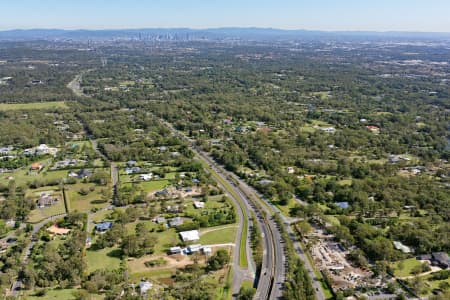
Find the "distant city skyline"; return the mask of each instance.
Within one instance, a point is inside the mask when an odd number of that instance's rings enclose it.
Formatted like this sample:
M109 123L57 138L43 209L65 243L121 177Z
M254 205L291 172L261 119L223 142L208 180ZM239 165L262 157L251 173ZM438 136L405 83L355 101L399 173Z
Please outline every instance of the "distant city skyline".
M224 27L265 27L285 29L297 29L331 31L404 31L427 32L450 32L450 0L378 0L374 1L354 0L244 0L154 0L150 1L126 0L89 0L68 1L58 0L18 0L2 5L0 12L0 30L43 28L74 29L112 29L145 28L192 28L196 29Z

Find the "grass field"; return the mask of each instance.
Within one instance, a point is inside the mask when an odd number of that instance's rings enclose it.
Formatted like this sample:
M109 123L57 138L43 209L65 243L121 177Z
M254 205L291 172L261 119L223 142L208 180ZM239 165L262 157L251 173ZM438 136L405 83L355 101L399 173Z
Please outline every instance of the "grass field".
M154 251L155 249L155 254L159 254L166 253L169 248L174 246L181 242L181 241L178 234L176 233L175 229L168 229L162 232L156 233L158 240L157 244L155 246Z
M130 276L130 280L133 281L138 281L142 279L143 278L149 278L153 279L162 278L168 278L175 274L176 270L174 269L160 269L158 270L150 270L145 272L131 273Z
M229 243L233 243L235 240L237 225L224 225L226 226L221 226L209 228L201 230L200 233L200 244L216 244ZM202 234L202 231L205 232L207 233Z
M43 208L37 208L31 211L30 213L27 221L30 223L36 223L51 216L52 216L60 214L67 212L65 210L64 201L62 199L55 204L49 207Z
M243 203L238 200L239 205L241 210L242 210L244 215L243 220L241 243L239 251L240 260L239 263L240 266L245 268L248 267L248 260L246 252L246 244L248 232L247 233L248 221L248 217L244 208L243 210ZM200 160L204 168L210 172L215 179L223 185L232 196L236 199L240 199L240 198L235 191L230 185L227 181L223 180L204 160ZM237 254L237 248L236 251Z
M142 187L143 191L146 192L152 192L157 191L163 189L169 185L169 181L167 180L153 180L151 181L150 181L139 183L140 187Z
M290 215L290 209L296 206L296 201L294 199L290 199L287 205L281 205L277 202L272 203L282 212L282 214L289 217Z
M0 103L0 111L15 110L47 110L59 108L63 109L67 109L68 107L64 101L58 101L54 102L44 102L22 103L17 103L12 104Z
M94 208L102 208L108 205L108 202L97 204L91 202L99 199L100 201L102 197L101 192L102 189L108 189L108 186L103 187L97 186L94 184L88 183L90 184L84 183L79 183L72 185L66 185L66 193L67 199L69 203L69 210L72 211L87 212ZM78 192L82 189L90 192L86 195L82 195ZM92 192L89 190L92 186L96 189Z
M70 300L75 299L74 295L72 294L77 290L73 289L54 289L52 290L48 290L45 295L41 297L35 296L33 296L33 292L30 292L26 297L26 299L37 300ZM99 299L101 298L96 298Z
M45 172L38 173L34 172L30 172L30 171L29 167L32 165L29 166L21 169L15 172L11 173L4 173L0 175L0 180L6 182L8 181L7 177L12 177L14 180L17 186L24 186L28 183L26 182L31 182L35 180L40 180L44 179L43 174ZM45 166L49 164L50 160L49 159L46 159L37 161L36 162L41 164Z
M106 249L96 250L97 251L87 250L86 253L87 270L89 273L96 270L103 269L113 270L119 268L121 260L117 257L115 255L119 248L104 248Z
M421 261L414 259L416 258L412 258L408 259L396 262L391 265L394 270L394 275L397 277L403 277L410 276L411 274L411 270L416 266L421 265ZM402 268L398 268L401 263L403 266Z

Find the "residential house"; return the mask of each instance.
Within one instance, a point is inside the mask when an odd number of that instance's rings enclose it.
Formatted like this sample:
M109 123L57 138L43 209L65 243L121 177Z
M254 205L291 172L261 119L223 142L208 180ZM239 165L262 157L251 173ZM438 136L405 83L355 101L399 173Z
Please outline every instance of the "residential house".
M169 250L170 254L181 254L182 252L182 251L181 247L177 246L175 247L171 247Z
M148 291L152 288L153 284L146 280L141 280L141 283L140 281L139 286L140 294L143 295L147 294Z
M166 223L166 219L164 217L158 216L160 217L156 217L153 221L157 223L158 224L164 224Z
M33 171L40 171L43 167L43 165L39 163L35 162L37 163L33 163L30 168Z
M43 208L51 206L55 204L58 200L58 198L54 197L50 194L46 193L42 193L37 201L37 205L39 208Z
M165 197L169 196L169 191L166 189L164 189L155 193L155 196L160 197Z
M93 174L93 172L91 170L87 169L82 169L77 172L77 178L82 179L83 179L87 178Z
M349 208L349 203L347 202L335 202L334 204L339 207L343 209L345 209Z
M450 264L450 260L448 254L444 252L434 252L434 253L422 255L417 256L416 259L421 260L428 260L430 261L432 265L441 267L441 268L445 269L449 268Z
M149 181L153 178L153 174L151 173L147 173L149 174L141 174L139 175L139 179L143 181Z
M393 241L394 247L398 250L404 253L411 253L414 251L411 248L405 245L398 241Z
M205 207L205 203L200 201L194 201L194 206L196 209L200 209Z
M71 230L72 229L62 228L61 228L56 225L52 225L52 226L47 229L47 230L50 234L59 235L67 235Z
M0 147L0 155L9 155L14 148L11 146L7 146L9 147Z
M128 167L133 167L137 165L137 162L133 160L128 160L130 161L126 161L128 162L126 163Z
M186 250L188 251L185 251L189 254L195 253L200 251L202 249L202 245L200 244L194 244L189 246L188 246Z
M99 223L95 225L95 230L99 232L105 232L110 229L111 229L113 224L112 223L112 222L107 221L105 222Z
M180 217L176 217L171 219L168 221L169 226L172 227L176 227L182 225L184 223L184 219Z
M211 255L212 253L212 248L208 246L204 246L202 249L203 253L206 255Z

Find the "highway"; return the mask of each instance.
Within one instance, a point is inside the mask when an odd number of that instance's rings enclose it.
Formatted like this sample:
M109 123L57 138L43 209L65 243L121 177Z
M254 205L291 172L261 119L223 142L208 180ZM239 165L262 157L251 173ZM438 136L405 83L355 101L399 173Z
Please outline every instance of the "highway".
M247 206L245 205L242 207L239 202L239 199L237 199L232 195L235 193L230 193L229 188L223 184L218 179L219 175L215 169L215 173L211 173L221 187L227 192L227 196L232 200L237 210L238 224L238 228L242 230L238 230L235 239L235 248L233 258L233 277L231 290L232 290L233 299L236 299L240 289L241 285L244 280L249 280L253 282L255 269L253 260L251 258L251 248L247 238L245 246L246 250L247 258L249 269L242 268L240 265L240 251L242 238L244 231L243 229L244 225L244 217L250 214ZM249 229L247 226L247 234L249 234Z
M174 135L187 141L191 147L197 158L205 162L214 172L210 173L215 177L219 177L218 182L225 181L228 183L226 189L232 188L234 193L238 195L241 201L245 205L246 209L253 211L257 218L258 226L260 227L263 237L263 258L261 272L258 282L254 299L280 299L282 296L282 290L285 277L285 272L286 268L285 261L285 245L278 226L272 216L275 212L264 204L262 200L253 193L252 190L243 188L242 184L235 184L235 175L227 171L213 160L208 154L195 147L195 141L190 139L180 132L175 129L171 124L161 119L159 120L170 129ZM247 237L247 244L249 243Z
M286 229L289 237L293 244L294 248L302 261L303 261L304 265L307 270L310 277L312 281L312 284L316 294L316 299L321 300L325 300L326 298L321 283L316 276L312 265L306 255L297 236L291 227L290 224L297 222L300 219L291 218L284 216L279 210L279 209L268 201L258 192L256 190L234 174L229 173L233 180L237 181L242 189L246 190L255 195L259 198L264 200L271 209L273 211L279 214L282 219ZM307 205L307 203L304 204Z
M260 227L263 237L263 246L264 252L260 276L258 282L255 299L279 299L282 295L282 288L285 276L284 253L284 243L281 238L281 235L269 211L253 199L250 199L244 191L230 179L230 174L203 152L198 151L198 149L193 149L199 158L207 162L210 166L222 179L227 181L234 190L249 209L253 211L257 217L258 226Z

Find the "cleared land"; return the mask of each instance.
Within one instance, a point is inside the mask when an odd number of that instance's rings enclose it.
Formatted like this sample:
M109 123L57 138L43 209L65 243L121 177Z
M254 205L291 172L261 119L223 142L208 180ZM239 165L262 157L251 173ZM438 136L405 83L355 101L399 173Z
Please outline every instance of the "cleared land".
M227 225L215 228L208 228L206 232L204 233L200 232L200 243L203 244L214 244L233 243L235 239L237 225Z
M412 276L411 272L414 267L419 266L423 263L422 262L413 258L409 258L411 259L407 259L393 263L392 266L394 270L394 275L398 277L403 277Z
M68 107L64 101L57 101L55 102L44 102L22 103L14 103L10 104L4 103L0 103L0 111L15 110L46 110L59 108L63 109L67 109Z
M118 252L120 252L119 248L107 248L99 250L86 250L86 259L88 268L87 271L92 272L99 269L108 269L110 270L119 269L121 260L118 257Z

